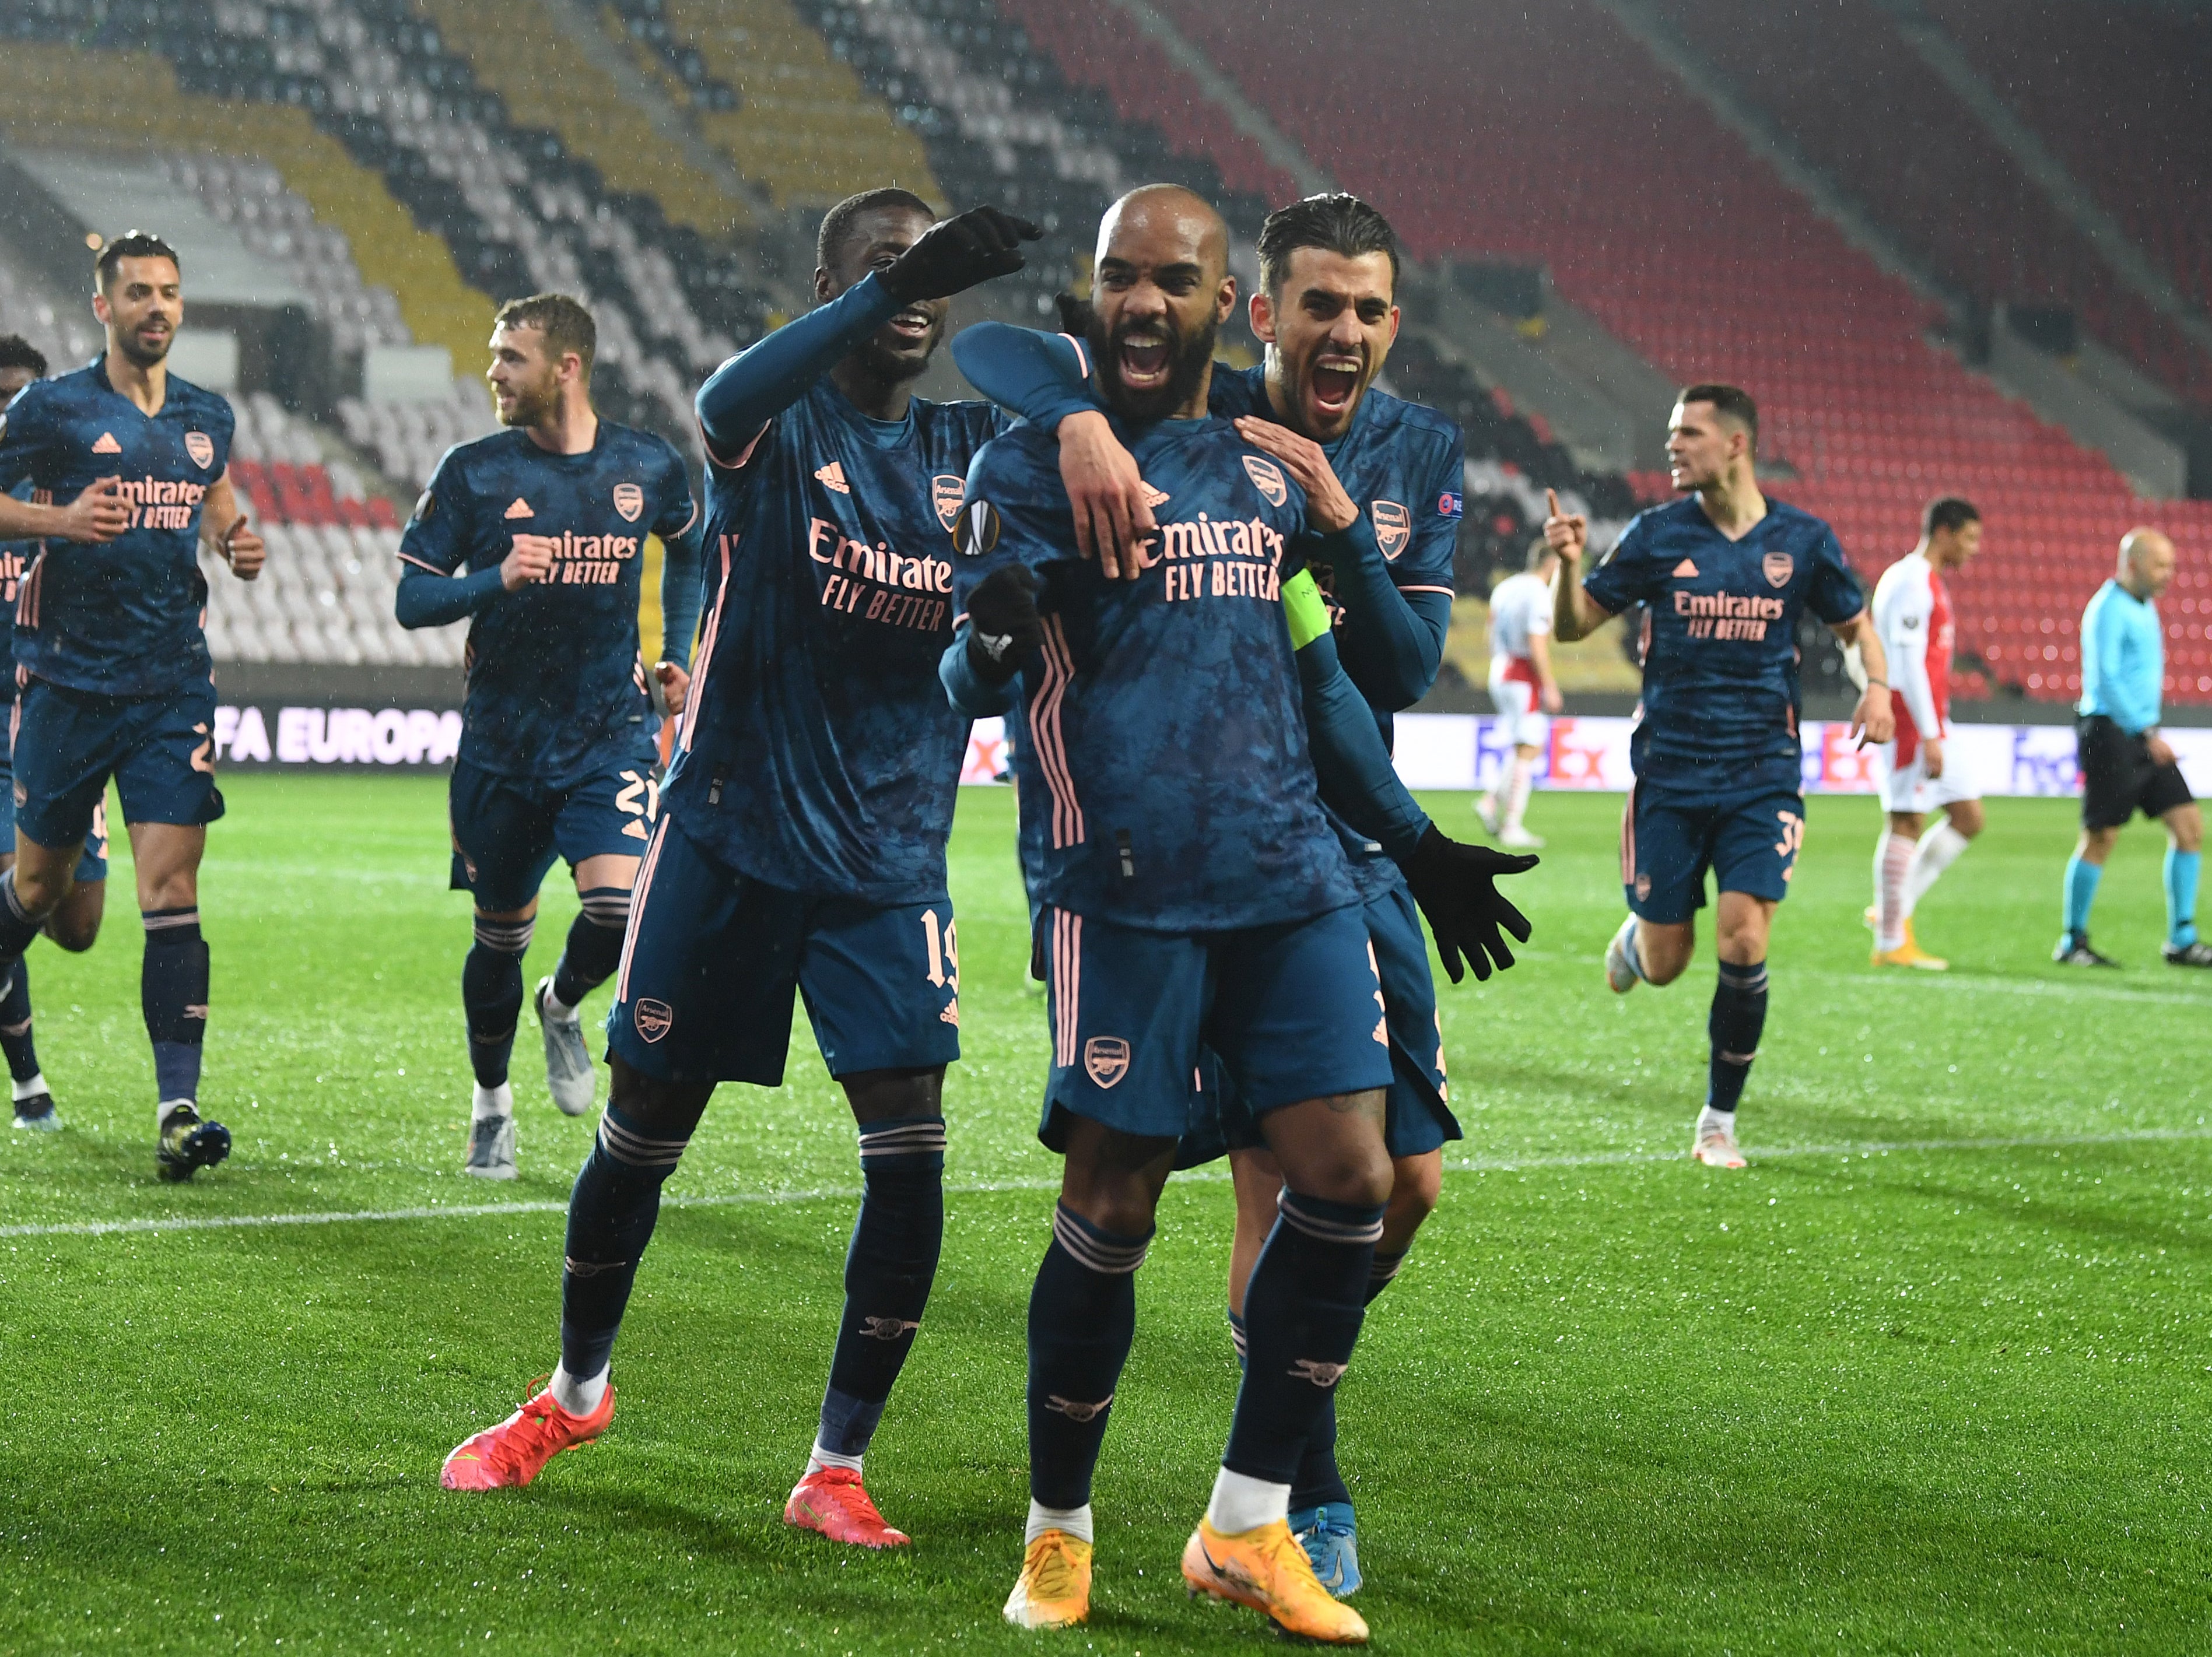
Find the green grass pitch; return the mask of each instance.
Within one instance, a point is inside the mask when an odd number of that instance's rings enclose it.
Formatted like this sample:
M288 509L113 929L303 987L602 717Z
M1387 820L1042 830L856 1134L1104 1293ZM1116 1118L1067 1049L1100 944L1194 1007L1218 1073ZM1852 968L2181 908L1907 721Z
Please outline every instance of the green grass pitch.
M204 879L216 976L204 1106L236 1132L232 1160L185 1188L157 1185L126 858L106 938L89 957L32 955L41 1054L69 1131L0 1142L0 1651L907 1652L1033 1648L1000 1623L1025 1512L1022 1327L1058 1167L1032 1137L1047 1031L1024 982L1024 921L1004 792L969 791L953 844L967 1058L951 1077L949 1238L928 1321L869 1462L870 1484L913 1550L861 1557L779 1524L818 1404L857 1178L849 1119L803 1035L783 1090L725 1089L681 1167L615 1360L621 1412L601 1444L558 1459L528 1491L468 1496L436 1488L441 1456L553 1365L562 1204L592 1127L552 1110L526 1017L517 1062L521 1181L490 1189L460 1177L468 1090L457 987L466 901L446 891L442 786L433 779L233 779ZM1669 991L1607 994L1598 956L1619 916L1614 799L1540 796L1530 814L1552 849L1518 890L1539 931L1516 971L1443 995L1455 1098L1464 1127L1440 1210L1370 1324L1340 1399L1377 1649L1401 1652L2203 1651L2212 1636L2205 1549L2212 1527L2212 1143L2204 1060L2212 984L2159 965L2158 831L2131 828L2104 883L2096 938L2131 970L2091 977L2047 964L2071 815L2064 802L1994 802L1990 828L1923 907L1922 942L1955 962L1948 978L1874 973L1860 922L1877 818L1871 801L1820 799L1773 953L1773 1009L1743 1114L1749 1170L1708 1173L1684 1155L1702 1087L1711 957ZM1097 1493L1099 1575L1091 1626L1035 1648L1146 1654L1273 1648L1256 1617L1184 1599L1176 1562L1210 1486L1236 1379L1220 1314L1231 1209L1223 1182L1171 1185ZM70 1232L92 1224L343 1212L387 1216L342 1223ZM574 898L550 884L528 973L550 971ZM1466 796L1436 797L1441 822L1469 830Z

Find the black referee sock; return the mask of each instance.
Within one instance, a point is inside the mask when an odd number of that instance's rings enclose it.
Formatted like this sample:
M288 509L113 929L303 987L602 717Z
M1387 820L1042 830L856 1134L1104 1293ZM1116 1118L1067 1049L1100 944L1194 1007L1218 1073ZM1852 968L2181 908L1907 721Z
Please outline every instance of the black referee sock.
M1339 1469L1334 1451L1338 1435L1334 1393L1333 1389L1309 1432L1305 1452L1293 1484L1288 1506L1293 1514L1330 1503L1351 1504L1351 1496ZM1389 1286L1405 1259L1405 1250L1389 1253L1376 1253L1370 1266L1364 1302L1369 1305Z
M142 972L142 1013L153 1049L158 1103L196 1100L207 1020L210 976L209 949L202 936L198 910L196 907L143 912L145 943Z
M1061 1205L1054 1209L1053 1241L1039 1269L1030 1304L1028 1408L1031 1499L1044 1508L1064 1511L1086 1506L1115 1387L1133 1343L1135 1326L1134 1273L1142 1264L1152 1235L1133 1238L1106 1232Z
M1768 1003L1768 980L1764 962L1740 965L1721 962L1709 1019L1711 1053L1707 1107L1716 1111L1733 1113L1738 1106L1761 1035Z
M475 920L475 941L463 963L462 992L470 1044L470 1058L476 1081L485 1089L495 1089L507 1083L511 1053L524 998L521 963L534 931L534 920L514 922L495 921L480 915Z
M27 962L19 961L15 966L4 995L0 995L0 1052L3 1052L11 1078L17 1083L28 1083L41 1073L33 1039L33 1016Z
M603 1114L599 1133L573 1190L568 1223L562 1284L562 1368L573 1380L589 1381L605 1369L641 1257L656 1225L662 1184L677 1166L689 1139L657 1138L641 1132L611 1104Z
M1339 1204L1285 1190L1279 1201L1279 1217L1250 1278L1245 1300L1248 1361L1222 1465L1231 1472L1280 1485L1293 1485L1316 1423L1348 1364L1362 1321L1376 1245L1381 1235L1384 1206Z
M920 1326L938 1265L944 1230L943 1172L946 1140L942 1117L897 1119L863 1125L859 1131L864 1193L845 1266L846 1298L820 1417L817 1450L854 1459L864 1454Z

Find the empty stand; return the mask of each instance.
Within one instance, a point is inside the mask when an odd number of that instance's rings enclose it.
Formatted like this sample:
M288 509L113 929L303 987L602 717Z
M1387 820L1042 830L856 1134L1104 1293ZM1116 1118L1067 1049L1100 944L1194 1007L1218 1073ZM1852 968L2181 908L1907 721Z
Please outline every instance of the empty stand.
M1264 31L1200 0L1166 0L1180 27L1280 125L1390 214L1421 254L1547 263L1562 292L1680 379L1733 379L1761 400L1766 452L1801 474L1775 492L1828 518L1869 578L1913 544L1921 503L1940 490L1968 494L1987 513L1987 553L1954 582L1962 641L2000 681L2034 695L2063 697L2079 688L2075 622L2131 522L2158 522L2182 549L2185 575L2166 604L2173 697L2212 701L2205 614L2195 582L2212 575L2212 504L2140 501L2102 457L2079 448L1927 341L1934 317L1789 189L1594 5L1567 0L1534 9L1492 3L1467 9L1475 27L1439 33L1419 0L1376 0L1363 28L1346 30L1323 0L1277 0Z

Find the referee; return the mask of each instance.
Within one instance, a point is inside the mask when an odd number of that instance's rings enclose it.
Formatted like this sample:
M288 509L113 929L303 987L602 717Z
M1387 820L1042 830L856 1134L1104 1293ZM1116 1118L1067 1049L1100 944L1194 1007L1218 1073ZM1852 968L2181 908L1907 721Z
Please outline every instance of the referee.
M2065 872L2064 932L2052 958L2062 964L2112 968L2119 964L2091 948L2089 917L2103 868L2121 829L2137 810L2165 823L2170 842L2163 869L2169 930L2162 956L2172 966L2212 968L2212 946L2199 941L2194 921L2202 833L2202 817L2170 746L2158 733L2164 671L2162 630L2154 603L2175 573L2176 555L2170 539L2154 529L2136 528L2121 540L2117 575L2104 584L2085 608L2080 628L2083 694L2077 706L2078 765L2082 784L2082 834Z

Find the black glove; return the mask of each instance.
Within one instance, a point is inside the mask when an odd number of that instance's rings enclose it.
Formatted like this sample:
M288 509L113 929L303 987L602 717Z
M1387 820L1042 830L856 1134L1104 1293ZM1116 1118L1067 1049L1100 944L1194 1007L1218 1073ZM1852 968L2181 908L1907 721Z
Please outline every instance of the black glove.
M933 225L879 276L882 284L901 305L947 297L991 279L1017 272L1024 267L1019 241L1038 240L1043 233L1038 226L985 205Z
M1024 657L1042 645L1042 624L1035 598L1042 585L1034 571L1018 564L1003 567L986 577L969 595L967 611L970 628L968 647L971 664L988 683L1001 685L1014 676Z
M1493 968L1510 968L1515 961L1501 934L1501 927L1524 944L1531 935L1531 923L1493 885L1494 876L1523 873L1539 865L1539 858L1500 853L1486 847L1459 843L1443 836L1432 824L1426 829L1412 858L1401 867L1417 903L1427 920L1450 980L1455 985L1462 980L1462 953L1479 980L1486 980Z

